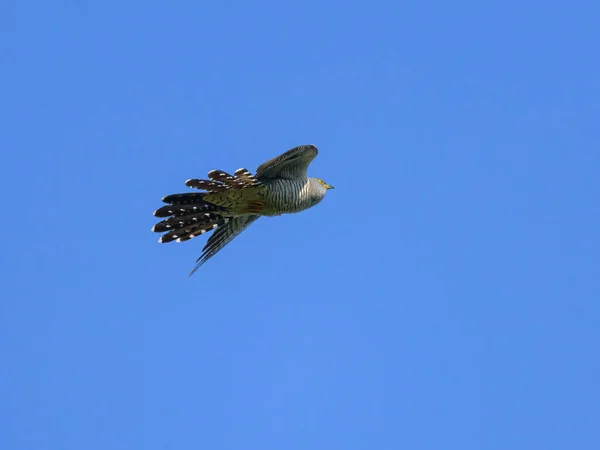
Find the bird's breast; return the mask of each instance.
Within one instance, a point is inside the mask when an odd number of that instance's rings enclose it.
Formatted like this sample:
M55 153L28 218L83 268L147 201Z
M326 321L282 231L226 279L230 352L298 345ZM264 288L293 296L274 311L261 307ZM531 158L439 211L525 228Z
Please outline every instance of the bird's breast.
M265 198L265 206L264 215L276 215L299 212L308 208L316 204L313 197L310 192L308 179L302 179L284 180L283 179L270 181Z

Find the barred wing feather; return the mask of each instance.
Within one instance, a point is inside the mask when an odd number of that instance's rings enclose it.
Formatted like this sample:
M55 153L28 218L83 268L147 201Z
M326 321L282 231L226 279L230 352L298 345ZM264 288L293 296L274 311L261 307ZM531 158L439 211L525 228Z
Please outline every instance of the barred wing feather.
M277 178L288 179L301 178L305 176L309 165L318 153L317 147L310 145L302 145L291 149L284 153L264 163L257 168L255 177L259 180Z
M196 265L190 273L189 276L193 275L199 268L243 231L260 216L254 215L249 215L230 218L225 224L218 226L208 240L204 248L202 254L198 259Z

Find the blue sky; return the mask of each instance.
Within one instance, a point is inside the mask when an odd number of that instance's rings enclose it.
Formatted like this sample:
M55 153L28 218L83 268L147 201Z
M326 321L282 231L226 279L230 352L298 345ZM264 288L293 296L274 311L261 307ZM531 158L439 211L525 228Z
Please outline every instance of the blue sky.
M0 448L7 450L206 449L357 449L600 449L599 275L600 64L598 58L600 6L593 1L325 2L140 2L101 2L9 2L0 8L0 40L2 44L0 165L3 200L0 323ZM308 172L337 187L316 207L301 214L259 220L191 278L186 278L206 239L160 246L150 229L162 195L187 191L183 181L215 169L254 168L295 145L315 143L321 151Z

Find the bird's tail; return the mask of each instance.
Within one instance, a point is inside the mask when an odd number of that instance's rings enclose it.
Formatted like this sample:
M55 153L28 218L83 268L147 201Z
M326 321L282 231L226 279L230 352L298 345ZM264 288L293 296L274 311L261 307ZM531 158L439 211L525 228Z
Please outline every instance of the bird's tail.
M153 213L157 217L165 219L157 223L151 230L155 232L166 232L158 241L164 243L173 241L182 242L214 229L220 225L226 223L228 219L223 217L219 214L224 208L208 203L204 199L204 193L185 193L166 196L161 200L169 204L158 209Z
M233 176L227 173L219 170L213 170L208 173L209 180L197 179L189 179L184 183L189 187L207 191L207 192L195 195L202 195L203 200L213 205L219 206L232 215L244 215L258 211L263 203L266 186L259 181L246 169L237 169Z
M263 190L264 186L246 169L239 169L232 175L219 170L214 170L208 173L209 180L191 179L186 181L186 186L207 191L208 192L174 194L163 197L162 202L169 204L156 210L153 215L165 219L153 226L152 231L162 233L166 232L158 241L164 243L173 241L182 242L214 229L228 222L231 216L241 213L248 214L248 204L255 204L250 201L255 199L258 190ZM244 195L240 195L240 191L244 191Z
M208 173L210 180L196 179L188 179L185 183L188 187L205 190L211 193L221 192L226 190L235 189L240 189L258 186L261 184L247 169L240 168L232 175L220 170L213 170Z

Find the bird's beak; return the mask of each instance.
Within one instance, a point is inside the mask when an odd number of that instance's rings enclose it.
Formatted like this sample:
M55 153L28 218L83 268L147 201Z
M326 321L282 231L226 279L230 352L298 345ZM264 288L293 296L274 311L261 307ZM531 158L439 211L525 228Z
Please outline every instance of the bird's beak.
M328 189L335 189L334 186L333 186L326 184L325 183L325 187Z

